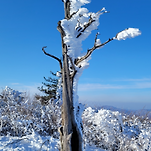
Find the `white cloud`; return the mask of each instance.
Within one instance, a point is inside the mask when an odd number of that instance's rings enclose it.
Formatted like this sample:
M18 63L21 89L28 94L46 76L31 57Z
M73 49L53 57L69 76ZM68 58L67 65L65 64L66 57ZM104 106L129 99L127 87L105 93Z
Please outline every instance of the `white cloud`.
M123 94L117 93L119 94L99 94L91 95L93 94L81 95L79 97L80 99L78 100L80 100L88 102L93 102L91 103L98 102L111 102L115 103L113 102L134 102L136 103L145 101L143 102L150 102L151 96L149 93L138 93L140 94L133 93L135 94L131 93L127 93Z
M32 96L33 95L36 93L38 93L39 95L40 91L36 88L42 85L41 83L36 83L27 85L19 83L12 83L8 86L11 87L13 89L24 92L26 92L30 95Z
M119 85L105 84L94 83L96 84L93 83L81 84L79 84L78 90L81 91L86 91L99 90L114 89L142 89L151 88L151 82L134 82L136 83L132 83L124 85L125 84L121 85L123 84Z
M96 107L105 105L117 107L123 109L143 109L143 108L147 109L151 109L151 104L150 99L151 101L151 95L141 94L136 95L134 94L127 94L127 93L123 95L119 94L107 94L89 95L80 95L79 97L79 101L85 104L90 105L94 107Z
M151 82L143 82L139 83L136 83L136 88L140 89L151 88Z
M11 85L21 85L18 83L11 83Z
M78 90L81 91L97 90L100 89L123 89L124 87L119 85L119 86L107 84L106 85L95 83L97 84L90 83L88 84L79 84Z
M143 78L141 79L123 79L113 80L116 81L125 81L138 82L143 81L141 82L147 81L151 81L151 78Z

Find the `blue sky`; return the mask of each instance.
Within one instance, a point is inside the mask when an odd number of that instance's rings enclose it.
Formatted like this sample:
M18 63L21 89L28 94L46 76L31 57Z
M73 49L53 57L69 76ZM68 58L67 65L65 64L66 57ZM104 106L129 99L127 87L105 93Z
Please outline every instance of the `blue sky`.
M79 101L95 106L102 105L111 105L116 107L132 109L151 109L151 46L150 42L151 26L151 0L131 0L124 1L118 0L114 1L110 0L103 1L99 0L94 0L89 4L84 6L90 10L88 11L96 12L104 6L109 13L105 14L100 17L100 25L98 29L92 33L87 40L83 42L83 51L85 51L93 46L95 34L99 31L101 41L103 42L110 38L114 37L118 32L129 27L141 29L142 35L135 38L122 41L113 41L101 49L95 51L92 55L89 68L85 70L79 81ZM52 2L51 0L21 0L1 0L0 3L0 67L1 70L0 75L0 88L5 88L6 85L12 88L20 90L25 90L31 93L31 94L37 91L37 86L41 86L41 82L44 81L43 76L47 77L50 76L50 70L54 72L59 70L58 62L44 55L41 49L43 46L47 46L46 51L61 58L61 41L60 34L56 29L58 21L64 18L64 12L62 0L56 0Z

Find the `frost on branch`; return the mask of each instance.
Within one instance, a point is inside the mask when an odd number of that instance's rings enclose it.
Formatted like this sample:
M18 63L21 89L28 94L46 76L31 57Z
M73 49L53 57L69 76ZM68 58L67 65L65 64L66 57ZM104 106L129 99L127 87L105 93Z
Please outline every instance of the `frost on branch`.
M91 2L91 0L72 0L71 3L70 10L71 8L70 12L71 10L71 14L75 12L82 6Z
M64 38L64 43L67 45L68 49L68 54L73 60L77 58L81 57L85 54L81 53L82 47L82 41L83 41L92 33L90 32L98 28L99 24L99 17L104 13L106 13L105 8L102 9L96 13L89 12L87 8L78 8L78 11L74 14L70 20L64 19L61 22L61 26L62 26L66 36ZM71 5L73 2L72 0L72 2Z
M101 43L100 39L96 39L96 44L95 42L96 46L101 45Z
M128 28L120 32L115 36L117 37L114 37L114 39L119 40L124 40L128 38L133 38L137 36L141 35L141 31L139 29L135 28Z

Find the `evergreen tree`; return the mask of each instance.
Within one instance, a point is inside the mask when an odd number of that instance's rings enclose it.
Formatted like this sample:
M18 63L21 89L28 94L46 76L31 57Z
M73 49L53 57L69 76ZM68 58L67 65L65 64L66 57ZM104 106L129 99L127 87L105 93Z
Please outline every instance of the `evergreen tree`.
M46 105L48 104L50 99L52 100L57 99L56 94L57 89L58 79L56 76L56 74L51 71L50 70L51 75L55 77L56 78L48 77L49 78L44 77L44 80L47 82L42 82L43 85L41 87L37 87L39 88L37 89L45 94L41 96L41 95L36 94L35 97L38 101L39 99L42 105Z

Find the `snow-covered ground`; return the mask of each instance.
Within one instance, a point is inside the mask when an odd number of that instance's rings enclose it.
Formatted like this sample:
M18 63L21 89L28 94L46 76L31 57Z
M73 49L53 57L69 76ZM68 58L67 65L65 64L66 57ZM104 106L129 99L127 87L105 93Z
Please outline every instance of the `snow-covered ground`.
M20 137L5 136L1 136L0 139L0 150L7 151L34 151L45 150L54 151L58 151L59 146L59 142L58 140L53 138L54 137L47 136L43 137L33 132L31 135L24 136L20 138Z
M60 106L58 102L52 102L51 100L47 106L42 106L38 100L31 101L28 97L27 98L25 93L19 92L9 88L7 86L0 96L0 151L36 151L43 150L58 151L60 146L58 130L57 130L60 125L61 121L61 117ZM83 125L83 146L85 151L101 151L105 150L112 151L151 151L151 118L149 118L149 111L147 114L139 115L134 113L130 114L126 112L124 113L120 113L119 109L112 108L112 110L108 107L104 107L96 109L90 107L86 107L82 115Z
M50 136L46 137L43 137L34 133L32 135L28 135L24 137L20 138L17 137L3 136L0 137L0 151L59 151L59 140L54 138ZM92 146L86 145L84 151L103 151L105 150L95 147L97 146Z

